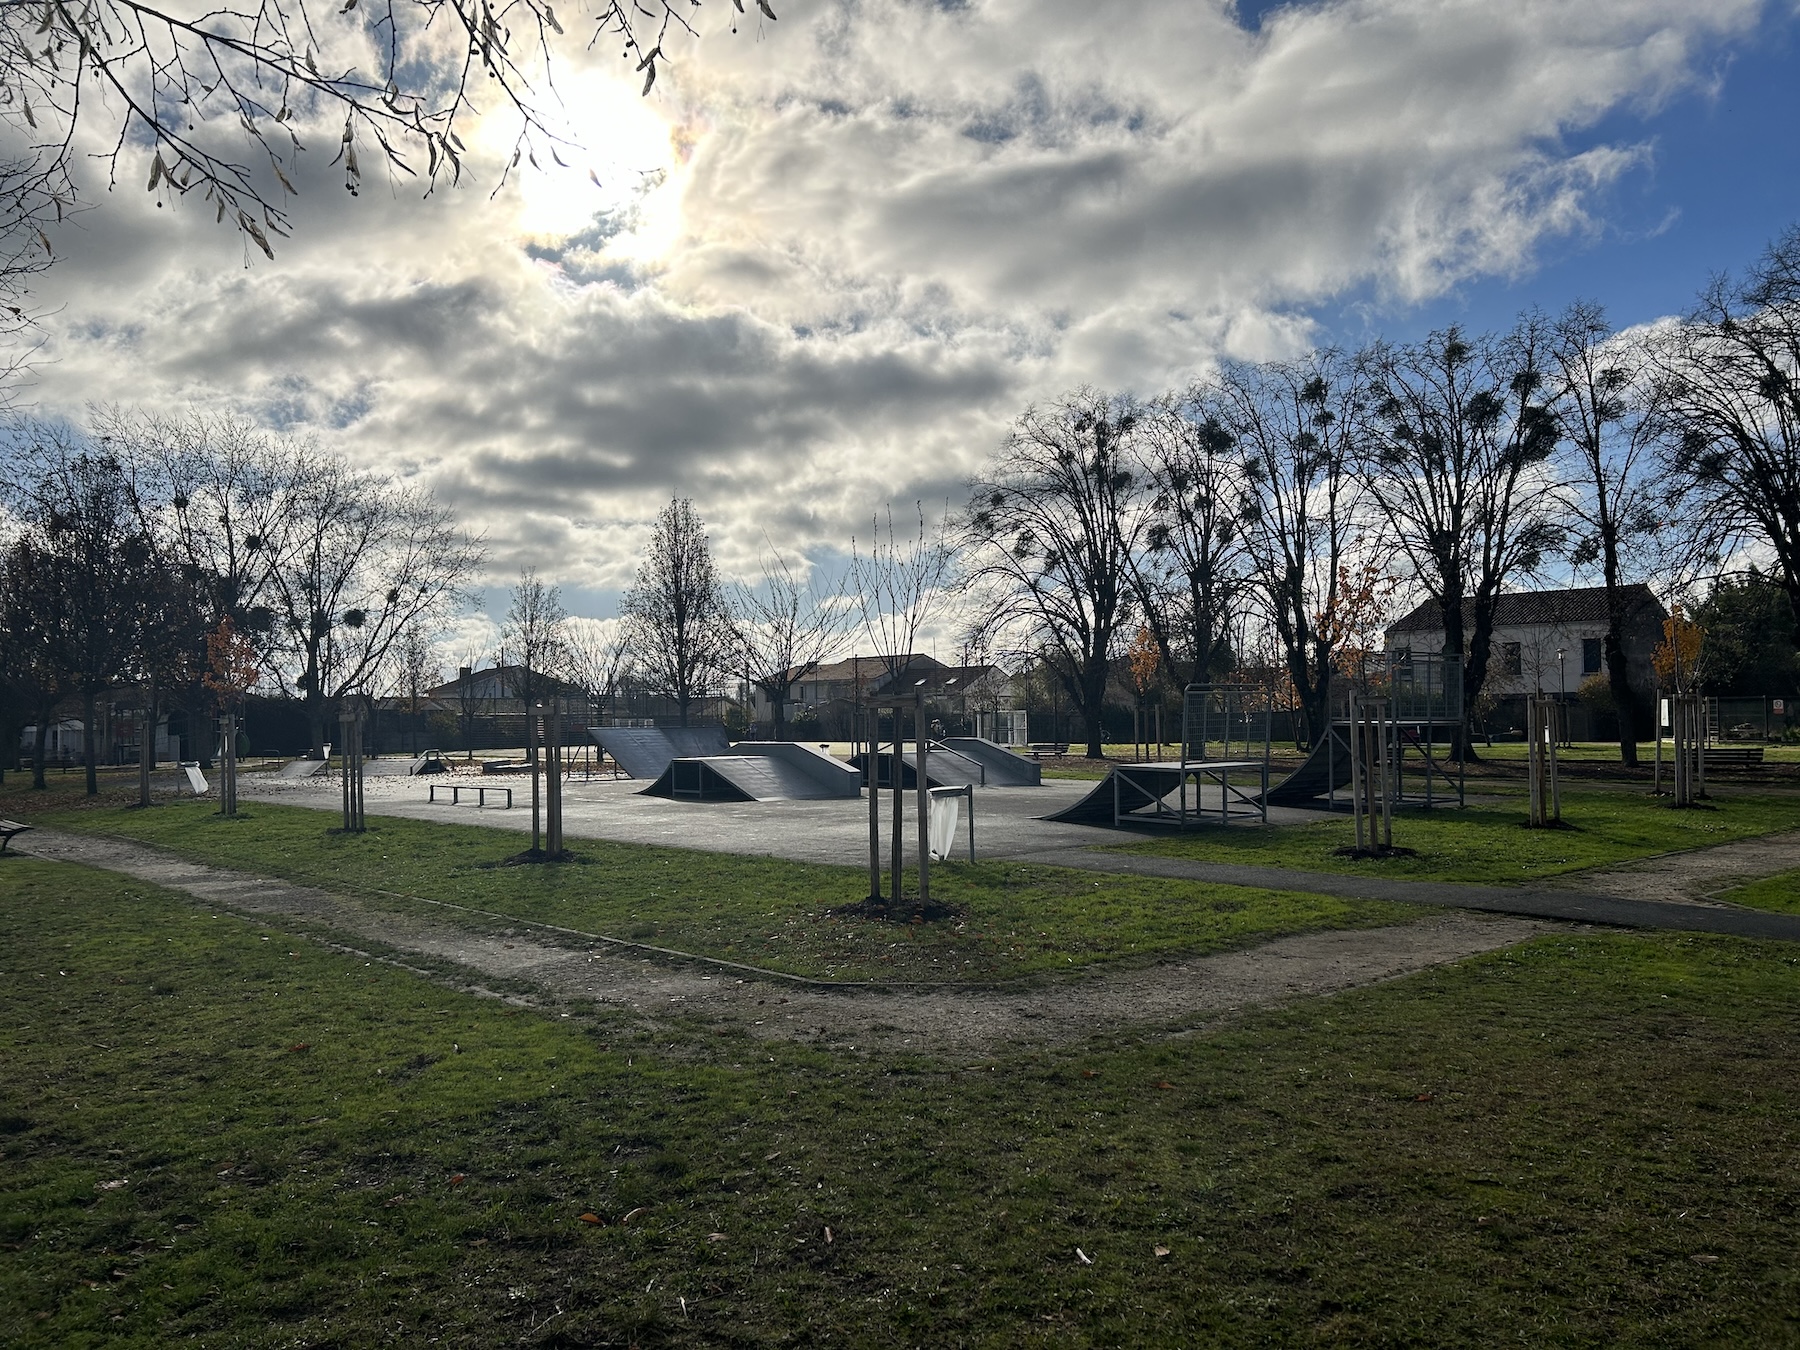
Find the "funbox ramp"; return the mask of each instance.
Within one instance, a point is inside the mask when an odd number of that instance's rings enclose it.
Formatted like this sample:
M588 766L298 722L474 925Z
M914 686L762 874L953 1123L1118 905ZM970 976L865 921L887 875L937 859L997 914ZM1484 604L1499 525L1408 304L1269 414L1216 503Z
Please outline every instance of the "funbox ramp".
M982 765L978 761L935 742L927 741L926 773L927 787L944 787L982 785L987 782ZM877 753L877 788L893 787L892 750L882 750ZM902 752L901 787L905 790L916 790L916 760L914 752ZM867 752L851 757L850 763L859 775L866 772Z
M950 737L939 743L949 750L981 766L985 775L985 785L992 787L1017 786L1042 786L1042 767L1038 762L1028 759L997 743L978 737Z
M726 754L673 758L658 777L639 794L704 801L817 800L860 797L861 775L857 770L819 750L794 742L741 742Z
M588 734L628 777L653 781L662 775L672 760L730 754L731 750L723 726L713 725L699 727L643 728L589 727Z

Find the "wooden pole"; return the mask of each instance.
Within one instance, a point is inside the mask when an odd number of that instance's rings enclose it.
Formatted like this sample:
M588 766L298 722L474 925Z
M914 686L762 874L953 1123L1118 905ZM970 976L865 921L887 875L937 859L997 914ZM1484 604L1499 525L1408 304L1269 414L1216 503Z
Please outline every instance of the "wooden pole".
M923 908L929 900L929 831L930 821L927 764L926 715L923 690L917 694L915 703L916 767L915 775L918 851L919 902Z
M864 728L865 772L869 801L869 900L879 902L882 898L880 855L880 796L878 776L879 744L878 730L879 709L866 707Z

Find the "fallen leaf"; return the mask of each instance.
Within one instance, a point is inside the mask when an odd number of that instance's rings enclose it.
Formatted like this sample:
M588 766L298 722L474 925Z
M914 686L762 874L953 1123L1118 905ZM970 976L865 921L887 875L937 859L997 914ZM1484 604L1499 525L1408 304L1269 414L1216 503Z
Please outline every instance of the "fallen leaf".
M453 1174L449 1179L449 1185L456 1186L462 1184L466 1179L465 1174Z
M590 1225L599 1226L604 1226L604 1221L596 1214L592 1212L584 1212L579 1216L579 1221Z
M290 1046L288 1052L296 1054L309 1052L312 1047L309 1043L301 1042Z
M1096 1078L1099 1071L1091 1069L1083 1069L1082 1074L1083 1078L1088 1079Z
M722 1242L727 1240L727 1235L723 1233L716 1232L707 1234L708 1242Z
M767 1162L772 1161L781 1156L780 1151L775 1151L766 1155L764 1161Z
M648 1212L650 1207L646 1206L642 1206L634 1209L627 1213L621 1220L621 1225L627 1225L634 1219Z
M129 1183L129 1178L122 1178L95 1184L95 1189L99 1191L113 1191L126 1187Z
M1079 1247L1075 1247L1075 1254L1079 1261L1085 1265L1094 1265L1093 1260Z
M1706 1254L1697 1254L1692 1257L1694 1261L1702 1263L1717 1263L1721 1258L1716 1255Z
M1416 1095L1412 1100L1415 1102L1430 1102L1435 1100L1435 1094L1427 1092Z
M827 1243L831 1245L834 1241L834 1237L831 1228L828 1226L824 1228L824 1236Z
M1162 1245L1157 1245L1153 1247L1153 1254L1159 1258L1164 1258L1170 1255L1170 1248Z
M1160 1081L1154 1085L1159 1090L1173 1090L1173 1084L1165 1080L1166 1081Z

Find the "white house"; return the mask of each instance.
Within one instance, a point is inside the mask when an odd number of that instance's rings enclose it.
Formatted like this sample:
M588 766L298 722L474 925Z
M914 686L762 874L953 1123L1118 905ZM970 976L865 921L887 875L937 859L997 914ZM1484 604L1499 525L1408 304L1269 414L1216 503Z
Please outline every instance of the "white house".
M1501 594L1497 599L1484 697L1499 706L1539 693L1575 698L1584 680L1604 671L1604 639L1609 625L1604 587ZM1667 612L1645 584L1624 587L1627 610L1624 643L1630 681L1634 688L1648 695L1655 685L1652 655L1660 640ZM1441 652L1444 642L1443 614L1436 601L1426 600L1386 630L1386 649L1390 651ZM1465 602L1463 619L1465 643L1473 626L1473 602Z

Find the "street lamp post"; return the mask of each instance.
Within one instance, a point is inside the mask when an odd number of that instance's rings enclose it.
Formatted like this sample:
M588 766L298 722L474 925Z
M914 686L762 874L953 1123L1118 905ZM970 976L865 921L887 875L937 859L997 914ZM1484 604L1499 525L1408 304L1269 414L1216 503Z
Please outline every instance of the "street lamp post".
M1559 667L1558 714L1561 725L1558 729L1561 734L1556 738L1568 745L1566 703L1566 664L1567 648L1559 648L1556 654Z

